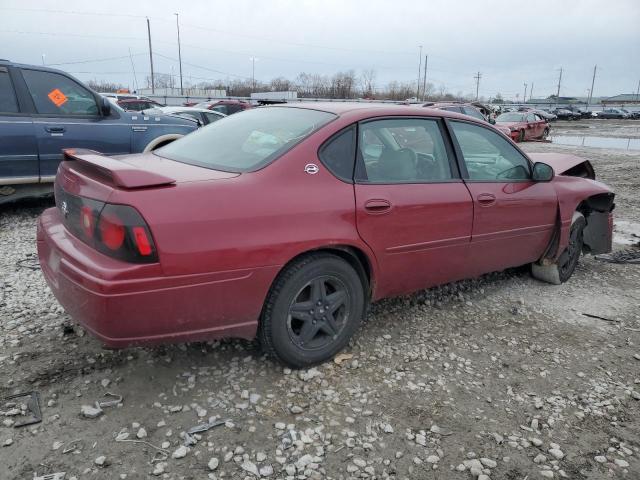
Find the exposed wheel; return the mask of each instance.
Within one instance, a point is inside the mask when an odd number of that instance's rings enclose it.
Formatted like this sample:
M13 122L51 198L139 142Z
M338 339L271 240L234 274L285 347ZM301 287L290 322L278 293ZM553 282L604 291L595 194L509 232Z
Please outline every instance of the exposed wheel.
M549 136L550 130L549 132L549 128L545 128L542 134L541 139L545 139Z
M362 282L358 274L347 262L336 256L326 253L315 253L302 258L288 267L279 275L267 297L260 320L259 338L264 350L289 366L296 368L304 367L320 363L329 359L343 349L360 324L365 309L365 295Z
M524 142L525 138L525 132L524 130L520 130L518 138L518 142Z
M536 263L532 264L532 275L539 280L558 285L567 281L572 275L576 267L583 248L583 231L586 225L586 221L583 215L579 212L574 212L569 235L569 243L556 262L550 265L540 265Z

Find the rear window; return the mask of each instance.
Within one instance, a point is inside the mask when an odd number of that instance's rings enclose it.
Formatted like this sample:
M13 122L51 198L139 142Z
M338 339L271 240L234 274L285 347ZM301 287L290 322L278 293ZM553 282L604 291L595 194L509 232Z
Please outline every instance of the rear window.
M313 132L337 116L327 112L298 108L267 107L248 110L226 118L224 122L215 122L165 146L155 151L158 156L180 162L228 172L244 172L256 170L266 165Z

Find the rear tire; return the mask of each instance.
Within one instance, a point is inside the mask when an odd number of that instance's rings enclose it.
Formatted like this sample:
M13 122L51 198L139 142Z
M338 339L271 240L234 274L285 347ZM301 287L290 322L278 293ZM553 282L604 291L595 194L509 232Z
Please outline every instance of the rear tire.
M276 279L266 299L260 321L258 336L263 349L278 360L294 368L301 368L321 363L331 358L344 348L359 326L365 310L365 294L362 282L357 272L346 262L340 258L328 253L314 253L301 258L284 269Z
M573 274L578 263L583 247L583 231L586 225L585 217L579 212L574 212L569 235L569 243L567 247L558 258L555 263L548 265L541 265L537 263L532 263L532 275L536 278L545 282L558 285L567 281Z
M518 138L518 142L524 142L525 140L525 131L521 129Z

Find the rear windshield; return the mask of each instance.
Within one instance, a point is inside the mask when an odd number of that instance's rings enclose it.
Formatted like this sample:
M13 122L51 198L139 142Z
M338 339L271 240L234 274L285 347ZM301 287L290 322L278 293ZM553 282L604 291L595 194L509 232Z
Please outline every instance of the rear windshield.
M218 170L233 172L244 172L260 169L323 125L335 118L334 113L298 108L262 107L244 111L225 118L200 129L155 151L157 155L171 160Z
M508 113L504 113L498 116L496 119L497 122L520 122L524 121L524 114L520 113L510 112Z

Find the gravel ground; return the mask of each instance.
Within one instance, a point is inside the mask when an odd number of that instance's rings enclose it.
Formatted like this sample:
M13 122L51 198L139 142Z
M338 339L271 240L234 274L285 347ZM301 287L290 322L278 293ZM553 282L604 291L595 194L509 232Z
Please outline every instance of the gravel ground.
M640 478L640 266L606 263L586 256L567 285L553 286L532 280L526 269L510 270L377 303L347 351L333 362L309 370L291 371L262 356L254 342L230 341L111 351L73 327L50 293L37 266L35 247L35 219L51 202L22 203L0 211L0 397L36 389L41 396L43 423L14 429L24 412L24 404L0 402L0 479L26 479L53 472L66 472L66 479L162 478L171 479L241 478L334 479L358 478L518 480L545 478L599 479L604 478ZM630 232L640 224L640 152L564 147L546 143L529 143L524 150L574 152L593 161L598 176L617 190L617 238L636 241ZM96 411L95 404L108 392L124 397L121 403ZM595 122L556 122L554 131L571 132ZM195 425L218 421L222 424L202 433L186 434ZM634 132L639 122L616 125Z

